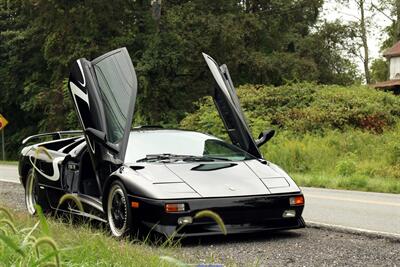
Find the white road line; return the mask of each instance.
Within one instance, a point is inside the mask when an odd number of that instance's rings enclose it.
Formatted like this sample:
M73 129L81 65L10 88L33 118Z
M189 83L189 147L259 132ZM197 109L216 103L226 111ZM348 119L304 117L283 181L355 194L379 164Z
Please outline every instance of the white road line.
M306 221L306 225L309 224L317 226L320 226L328 228L332 228L351 232L355 232L363 234L370 234L380 236L384 236L393 237L400 240L400 234L393 233L380 231L371 230L360 228L351 227L340 225L323 223L312 221Z
M399 206L400 208L400 203L390 202L377 201L369 200L365 200L342 197L336 197L320 195L312 194L308 194L306 193L304 194L306 198L316 198L321 199L334 200L345 201L362 203L369 204L381 205L390 206Z
M0 182L6 182L11 183L20 184L20 182L16 180L11 180L0 178Z

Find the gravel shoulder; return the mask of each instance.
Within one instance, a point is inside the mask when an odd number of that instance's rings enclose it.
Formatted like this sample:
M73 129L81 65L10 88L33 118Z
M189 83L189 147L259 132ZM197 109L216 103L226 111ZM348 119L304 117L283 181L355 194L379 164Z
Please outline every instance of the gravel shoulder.
M192 263L199 262L216 262L242 266L399 266L400 262L400 242L382 238L374 238L351 234L311 228L304 228L306 229L295 230L269 234L245 235L230 237L217 237L213 238L188 240L184 241L182 245L182 251L185 258L190 258Z
M181 259L189 263L219 263L231 266L400 266L400 242L384 238L364 236L357 234L345 233L313 228L304 229L272 233L209 237L184 239L181 243L181 248L176 250L176 258ZM23 187L19 184L0 182L0 202L17 211L25 210Z
M11 208L15 211L24 211L26 207L25 208L24 197L24 190L22 185L21 184L5 182L0 182L0 206L3 202L4 203L8 206L7 207Z

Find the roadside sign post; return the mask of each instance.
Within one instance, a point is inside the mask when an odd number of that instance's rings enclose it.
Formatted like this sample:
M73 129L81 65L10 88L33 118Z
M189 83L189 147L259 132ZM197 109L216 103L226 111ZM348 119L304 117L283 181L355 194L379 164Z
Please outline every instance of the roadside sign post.
M4 132L4 128L0 131L2 131L2 160L4 161L6 160L5 153L5 147Z
M4 161L6 160L5 151L5 139L4 135L5 127L8 123L8 122L0 113L0 129L2 133L2 160Z

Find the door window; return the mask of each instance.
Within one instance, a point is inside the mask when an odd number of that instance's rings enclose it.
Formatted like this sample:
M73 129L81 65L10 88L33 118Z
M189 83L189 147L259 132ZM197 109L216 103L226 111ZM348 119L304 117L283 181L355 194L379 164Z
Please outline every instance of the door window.
M102 59L94 64L94 68L97 78L102 99L104 105L107 128L107 136L109 142L116 143L118 142L123 138L126 126L132 122L126 120L128 119L130 112L130 106L133 94L136 94L135 86L136 76L129 56L126 50L120 50L115 53Z

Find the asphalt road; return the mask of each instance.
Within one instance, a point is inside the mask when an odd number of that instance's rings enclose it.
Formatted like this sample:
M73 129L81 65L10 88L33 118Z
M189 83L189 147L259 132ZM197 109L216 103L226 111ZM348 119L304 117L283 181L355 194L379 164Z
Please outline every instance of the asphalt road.
M0 181L6 181L15 182L19 182L18 171L18 167L15 165L6 165L0 164Z
M393 194L364 192L344 190L338 190L315 188L310 188L302 187L306 202L303 216L306 222L313 222L329 224L357 229L380 232L398 235L400 238L400 194Z
M364 192L341 190L337 190L302 187L306 201L305 209L303 215L306 222L312 222L363 230L381 232L400 236L400 194L391 194ZM17 168L15 165L0 165L0 181L4 181L19 182Z

